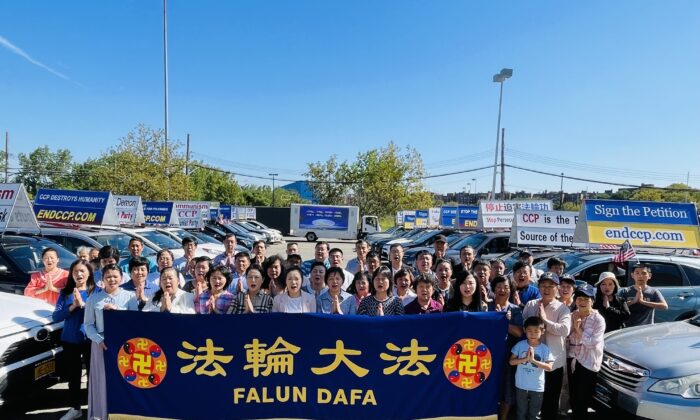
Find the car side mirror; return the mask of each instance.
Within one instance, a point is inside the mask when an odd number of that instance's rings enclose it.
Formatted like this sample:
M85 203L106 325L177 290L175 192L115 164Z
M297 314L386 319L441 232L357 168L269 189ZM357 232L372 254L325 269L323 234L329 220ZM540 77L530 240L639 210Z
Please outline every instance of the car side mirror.
M4 265L0 265L0 275L4 275L8 273L9 271L8 267Z

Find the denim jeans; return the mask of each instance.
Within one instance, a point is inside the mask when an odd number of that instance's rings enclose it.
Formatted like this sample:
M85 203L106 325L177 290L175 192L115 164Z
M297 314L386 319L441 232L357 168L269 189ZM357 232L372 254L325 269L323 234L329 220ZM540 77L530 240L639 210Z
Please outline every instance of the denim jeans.
M533 391L529 391L518 388L516 388L516 400L517 420L535 420L541 408L544 392Z

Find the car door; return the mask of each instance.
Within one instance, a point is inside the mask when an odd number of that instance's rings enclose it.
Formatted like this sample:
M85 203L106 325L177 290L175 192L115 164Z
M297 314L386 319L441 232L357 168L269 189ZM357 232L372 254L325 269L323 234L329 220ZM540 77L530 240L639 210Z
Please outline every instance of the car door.
M688 298L694 296L694 290L683 274L679 265L673 262L647 261L640 259L640 262L648 264L651 268L652 277L649 281L649 286L656 288L661 292L668 305L668 310L655 310L655 322L673 321L677 319L687 312L694 310L693 300ZM630 271L628 269L628 284L633 284Z

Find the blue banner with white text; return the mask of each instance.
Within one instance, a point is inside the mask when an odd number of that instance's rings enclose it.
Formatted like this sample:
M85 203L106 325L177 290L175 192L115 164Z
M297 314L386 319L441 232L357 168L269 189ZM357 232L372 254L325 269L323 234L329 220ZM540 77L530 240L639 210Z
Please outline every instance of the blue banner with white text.
M143 208L146 225L163 226L168 226L173 224L172 218L173 210L173 202L143 202Z
M449 207L443 206L441 209L441 226L446 227L457 227L457 217L458 207Z
M458 206L458 228L477 228L478 206Z
M33 206L37 220L40 222L53 222L75 224L101 225L103 221L110 196L110 192L95 191L61 190L40 188L37 192Z
M105 362L110 418L132 415L151 417L189 419L214 418L226 419L249 418L380 419L406 419L448 417L469 418L496 418L501 378L505 364L507 321L503 313L454 313L430 315L377 317L307 314L181 315L105 310Z

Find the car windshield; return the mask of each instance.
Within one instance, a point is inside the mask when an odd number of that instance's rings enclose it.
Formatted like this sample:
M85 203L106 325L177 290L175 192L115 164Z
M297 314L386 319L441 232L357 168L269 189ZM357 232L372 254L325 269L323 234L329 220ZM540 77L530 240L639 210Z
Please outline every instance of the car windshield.
M168 229L166 234L171 234L177 237L181 240L188 236L194 236L190 234L190 233L183 229Z
M484 234L473 234L464 238L451 246L451 248L459 250L466 246L470 246L475 249L488 237Z
M132 237L127 234L116 232L93 235L90 236L103 246L109 245L119 250L121 257L128 257L130 254L128 248L128 244ZM145 245L141 256L147 257L156 255L157 251Z
M41 270L44 267L42 259L42 253L45 248L52 248L56 250L59 258L58 266L67 270L76 258L76 255L72 254L64 248L51 241L45 240L38 241L24 242L10 242L4 244L4 249L8 257L25 272L33 272Z
M218 244L222 244L222 242L218 241L214 238L204 233L200 232L198 232L188 231L187 234L193 236L197 238L199 242L203 243Z
M137 233L158 246L164 249L180 249L182 245L175 240L168 236L164 234L154 230L146 230L142 231L138 231Z
M593 253L568 252L557 255L566 263L566 272L576 272L579 266L593 259L600 258L601 254ZM544 259L533 266L538 269L545 271L547 271L547 259Z

